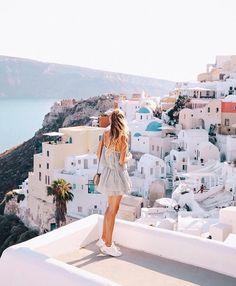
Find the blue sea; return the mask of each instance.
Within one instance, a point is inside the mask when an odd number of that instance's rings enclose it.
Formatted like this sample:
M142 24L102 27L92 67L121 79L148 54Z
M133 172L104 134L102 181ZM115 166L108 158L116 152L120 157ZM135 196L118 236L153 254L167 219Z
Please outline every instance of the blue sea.
M37 99L21 98L14 99L4 98L0 98L0 153L29 139L34 136L35 132L42 126L44 115L50 111L50 108L57 99L43 99L35 98Z

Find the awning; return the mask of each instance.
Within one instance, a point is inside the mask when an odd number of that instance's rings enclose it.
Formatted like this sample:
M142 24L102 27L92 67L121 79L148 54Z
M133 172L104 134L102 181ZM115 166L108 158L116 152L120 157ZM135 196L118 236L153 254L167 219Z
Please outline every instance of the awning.
M64 135L64 133L58 132L48 132L50 133L46 133L42 134L45 136L49 136L53 137L60 136Z

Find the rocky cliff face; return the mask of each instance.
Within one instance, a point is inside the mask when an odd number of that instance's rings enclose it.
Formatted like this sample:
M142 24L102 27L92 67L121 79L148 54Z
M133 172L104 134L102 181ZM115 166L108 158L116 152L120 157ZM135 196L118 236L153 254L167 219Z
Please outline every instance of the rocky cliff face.
M25 142L20 145L0 154L0 200L1 202L6 192L14 188L18 188L18 185L28 177L28 172L32 171L33 163L33 155L40 152L43 139L43 133L51 131L57 131L61 127L66 127L80 125L91 125L91 119L88 117L98 115L104 112L113 106L114 97L112 95L108 96L99 96L76 102L72 107L66 108L63 112L57 113L55 111L47 114L44 119L43 128L37 131L34 137ZM0 208L0 213L3 211Z

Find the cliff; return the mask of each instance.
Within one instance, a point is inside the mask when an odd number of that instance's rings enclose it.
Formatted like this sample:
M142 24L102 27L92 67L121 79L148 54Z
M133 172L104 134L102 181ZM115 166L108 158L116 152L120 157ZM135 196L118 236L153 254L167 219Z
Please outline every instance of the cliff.
M33 163L33 155L40 152L43 139L43 133L51 131L57 131L59 127L64 127L80 125L91 125L91 119L88 117L98 115L103 112L112 107L114 98L112 95L108 96L102 95L85 100L75 101L73 106L66 108L63 112L59 112L52 111L45 116L42 128L35 133L35 136L20 145L13 148L1 154L0 155L0 200L1 202L6 192L14 188L18 188L18 185L28 177L28 172L32 171ZM3 211L0 208L0 213Z

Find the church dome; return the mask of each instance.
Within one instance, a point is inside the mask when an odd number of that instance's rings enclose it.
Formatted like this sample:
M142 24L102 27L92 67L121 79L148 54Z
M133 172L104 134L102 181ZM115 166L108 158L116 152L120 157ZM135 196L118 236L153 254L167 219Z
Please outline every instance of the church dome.
M146 128L145 131L149 131L154 132L161 131L162 124L156 121L153 121L149 123Z
M141 107L137 112L139 113L143 113L148 114L146 113L151 113L151 110L147 107Z
M141 133L137 132L132 136L136 137L140 137L141 135Z

